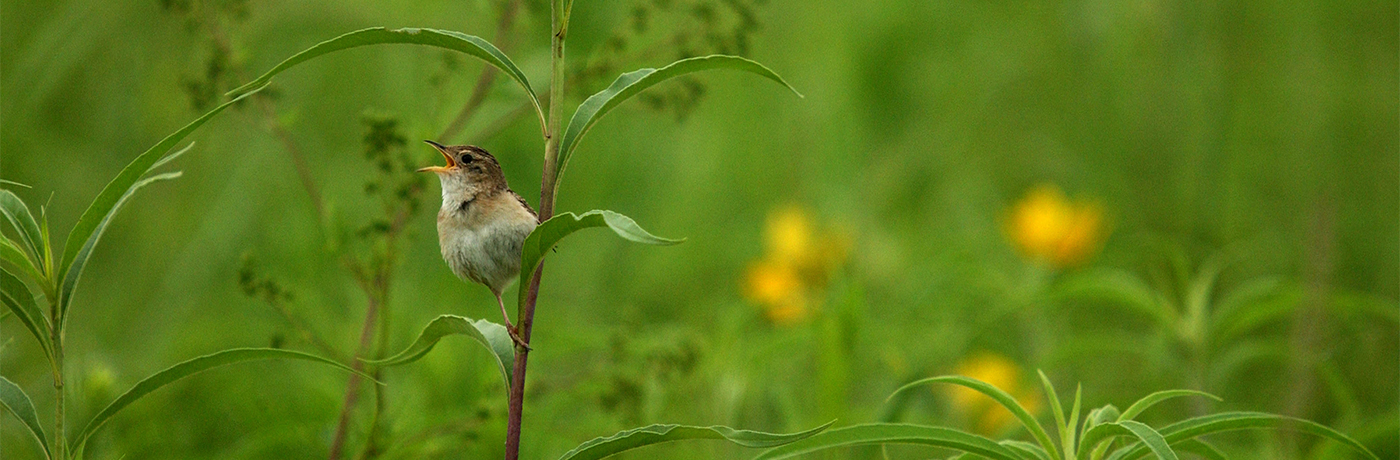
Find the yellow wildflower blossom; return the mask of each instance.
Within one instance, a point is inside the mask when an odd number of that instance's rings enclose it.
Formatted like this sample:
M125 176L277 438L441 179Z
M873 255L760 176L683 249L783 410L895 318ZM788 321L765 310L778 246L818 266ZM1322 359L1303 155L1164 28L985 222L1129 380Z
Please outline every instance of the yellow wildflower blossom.
M1033 189L1013 207L1006 229L1009 237L1026 257L1058 267L1076 266L1098 252L1105 235L1101 208L1096 204L1071 202L1060 189L1052 185L1042 185Z
M813 309L810 299L819 299L833 269L845 260L847 244L844 239L817 232L807 211L799 206L787 206L770 213L764 231L765 256L750 264L745 278L745 295L764 309L765 316L775 324L786 325L797 323L809 317Z
M1041 409L1042 402L1038 387L1026 384L1027 379L1021 368L1008 358L998 354L987 352L980 352L967 358L957 366L957 374L983 381L1011 394L1018 402L1030 412L1035 413ZM948 391L951 405L956 411L965 415L972 421L976 430L982 434L993 435L1013 425L1017 421L1010 412L988 397L977 391L959 386L949 386Z

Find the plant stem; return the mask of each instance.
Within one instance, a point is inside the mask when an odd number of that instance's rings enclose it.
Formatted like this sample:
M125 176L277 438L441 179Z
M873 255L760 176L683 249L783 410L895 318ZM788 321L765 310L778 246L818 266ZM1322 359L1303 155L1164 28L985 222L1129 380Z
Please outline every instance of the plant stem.
M552 37L551 41L552 67L549 97L549 113L546 132L546 148L542 174L539 221L543 222L552 216L555 197L555 183L560 142L560 123L562 116L565 75L565 39L567 31L567 8L560 4L570 0L553 0L551 4ZM505 447L505 460L518 460L521 434L526 373L530 348L517 345L509 395L507 437ZM543 268L543 262L536 268L528 287L520 287L528 290L523 304L518 306L517 323L519 336L528 344L531 339L533 320Z
M67 460L67 449L65 427L65 412L66 414L64 379L64 355L63 336L61 328L62 320L58 318L56 303L54 307L54 325L51 329L51 337L53 342L55 365L54 373L55 401L55 420L54 427L55 433L51 449L54 460Z
M350 376L343 404L338 423L329 452L328 459L333 460L339 459L343 448L352 411L357 400L361 381L358 373L363 370L363 360L356 359L351 365L356 372ZM368 350L373 337L376 316L378 312L379 302L371 293L369 300L357 350L354 355L356 358L363 358Z

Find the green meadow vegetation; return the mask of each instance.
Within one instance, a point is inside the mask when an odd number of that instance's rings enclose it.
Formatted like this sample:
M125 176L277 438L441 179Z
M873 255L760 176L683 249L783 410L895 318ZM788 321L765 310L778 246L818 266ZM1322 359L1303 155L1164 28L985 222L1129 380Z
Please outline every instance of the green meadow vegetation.
M1182 4L1153 0L1022 5L967 2L733 0L302 2L239 0L7 2L0 13L0 455L6 459L238 458L819 459L985 458L998 460L1375 459L1400 457L1400 58L1396 4L1383 2ZM439 185L417 170L443 161L423 140L486 147L541 219L524 244L519 278L505 299L527 347L513 342L488 289L455 278L439 254L434 217Z

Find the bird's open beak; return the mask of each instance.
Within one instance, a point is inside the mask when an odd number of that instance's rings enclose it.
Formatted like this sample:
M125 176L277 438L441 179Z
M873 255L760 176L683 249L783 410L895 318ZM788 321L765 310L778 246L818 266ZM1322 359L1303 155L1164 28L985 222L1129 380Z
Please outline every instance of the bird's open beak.
M429 140L425 140L426 143L432 146L440 152L446 160L446 166L435 166L425 167L417 170L417 172L431 172L438 173L448 171L456 167L456 162L448 152L446 147L436 142Z

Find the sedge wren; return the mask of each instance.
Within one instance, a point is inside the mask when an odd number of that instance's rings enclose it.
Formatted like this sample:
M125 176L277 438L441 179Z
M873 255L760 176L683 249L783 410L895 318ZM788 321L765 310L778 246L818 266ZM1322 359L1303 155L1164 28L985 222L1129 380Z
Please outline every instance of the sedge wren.
M485 285L496 296L510 335L518 346L527 347L505 308L501 293L519 276L523 242L538 224L538 217L521 196L510 189L499 163L494 156L478 146L445 146L432 141L425 141L439 151L446 159L446 165L426 167L417 171L435 173L441 181L443 202L436 219L442 257L458 277Z

